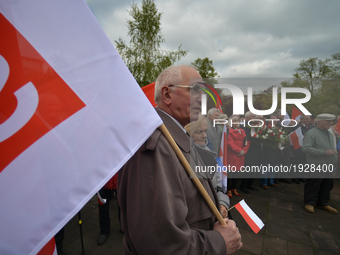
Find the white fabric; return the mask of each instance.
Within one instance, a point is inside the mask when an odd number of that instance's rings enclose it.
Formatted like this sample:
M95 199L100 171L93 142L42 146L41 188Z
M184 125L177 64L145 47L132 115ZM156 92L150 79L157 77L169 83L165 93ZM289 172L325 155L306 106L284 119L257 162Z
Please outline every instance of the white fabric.
M0 0L0 11L45 59L85 104L86 106L48 132L22 153L0 173L0 253L9 255L36 254L91 198L125 163L162 122L139 87L89 9L84 0L29 0Z
M302 132L301 126L298 128L293 132L292 132L289 134L290 140L291 145L293 145L291 138L291 136L294 132L295 133L299 140L298 141L301 148L303 144L303 142L304 136Z
M253 211L246 203L243 198L239 203L240 205L248 215L254 222L258 227L260 229L262 229L264 225L264 223L262 221Z

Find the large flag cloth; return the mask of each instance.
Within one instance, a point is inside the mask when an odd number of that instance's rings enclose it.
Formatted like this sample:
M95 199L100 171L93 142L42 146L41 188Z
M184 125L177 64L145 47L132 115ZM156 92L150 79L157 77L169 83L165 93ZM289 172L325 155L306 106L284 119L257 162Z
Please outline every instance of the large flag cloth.
M0 254L12 255L35 254L64 226L127 161L162 122L126 67L120 57L83 0L30 0L1 0L0 5L0 178Z
M262 221L253 211L246 203L243 199L239 202L239 203L235 205L235 207L239 212L241 215L245 220L250 227L256 234L263 228L264 224Z
M221 141L220 154L218 158L216 158L216 160L218 164L218 166L220 166L222 170L224 169L226 170L227 168L227 129L225 124L223 127L222 137ZM218 173L221 175L222 183L222 188L223 192L226 192L227 190L227 171L226 171L222 171Z
M294 149L295 150L296 150L301 147L302 147L303 143L304 134L303 136L302 132L301 127L300 127L295 130L295 131L290 134L289 135L290 140L292 145L293 145Z

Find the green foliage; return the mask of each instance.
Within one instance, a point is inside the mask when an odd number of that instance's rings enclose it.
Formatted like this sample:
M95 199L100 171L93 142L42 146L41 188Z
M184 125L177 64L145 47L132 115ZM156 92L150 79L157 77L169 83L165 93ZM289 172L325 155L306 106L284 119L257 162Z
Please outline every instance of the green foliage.
M161 44L165 42L165 40L161 32L161 19L162 13L159 13L153 0L143 0L141 8L138 8L137 4L133 3L129 12L133 20L128 20L127 25L129 31L127 35L131 37L130 44L126 44L120 37L118 41L115 41L117 50L134 77L141 86L143 86L155 81L159 73L165 68L173 64L186 55L188 51L182 49L180 45L176 51L169 51L161 50Z
M216 79L213 78L218 77L220 77L213 66L213 61L207 57L203 59L199 58L198 58L193 62L190 64L192 65L197 68L197 69L202 77L204 82L214 87L215 86L213 85L218 83ZM207 108L209 109L211 108L215 108L216 106L212 99L208 96L207 104ZM222 89L215 88L216 91L221 98L222 101L222 99ZM223 106L223 102L222 102L222 106Z
M330 59L321 60L315 57L307 60L302 60L299 65L299 67L295 69L296 73L296 74L292 75L297 79L298 79L300 78L306 82L307 89L310 91L312 96L314 96L321 84L322 79L329 77L333 73L333 69L332 68L329 64Z
M211 78L220 77L213 66L213 61L207 57L203 59L199 58L197 58L194 62L190 63L197 68L202 78Z
M303 105L313 114L316 115L325 112L337 114L340 110L340 85L339 81L340 75L340 53L332 55L332 59L321 60L317 58L311 58L307 60L302 60L299 65L299 67L295 69L296 73L292 75L294 78L293 82L286 81L281 83L282 87L299 87L308 89L311 93L311 100ZM289 98L300 98L304 95L291 93L292 94L288 94ZM290 112L293 106L288 106L286 111Z

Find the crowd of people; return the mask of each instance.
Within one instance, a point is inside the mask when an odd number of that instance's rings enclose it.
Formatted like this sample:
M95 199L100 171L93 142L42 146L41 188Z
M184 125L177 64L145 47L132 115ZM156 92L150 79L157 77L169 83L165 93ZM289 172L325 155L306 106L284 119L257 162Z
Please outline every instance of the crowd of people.
M228 212L231 196L241 196L254 191L267 190L271 187L277 187L280 182L295 183L305 182L304 197L305 210L313 214L316 205L331 213L337 213L336 209L329 206L330 192L333 186L332 178L315 179L311 178L283 178L278 175L260 174L260 186L256 187L253 176L239 179L229 175L226 190L223 189L222 176L219 171L211 175L199 173L198 178L210 199L223 216L223 223L219 221L200 193L187 173L185 167L161 130L157 129L146 141L118 173L117 190L117 197L120 213L120 226L124 236L123 244L126 254L232 254L242 247L241 235L235 223ZM282 126L283 116L279 110L269 116L261 116L248 112L243 116L237 115L227 116L215 108L210 109L206 117L201 115L201 96L204 90L201 77L194 67L183 65L167 67L157 78L155 88L155 101L158 105L156 110L178 147L180 152L192 167L202 167L217 164L216 158L220 155L220 151L224 125L215 125L213 120L220 119L228 120L227 129L227 164L233 166L237 171L246 166L302 164L321 164L325 162L336 165L338 160L339 135L331 125L336 118L330 114L321 114L316 117L301 115L297 126ZM287 134L301 127L304 138L302 146L295 150L289 142L273 147L255 138L251 126L242 124L255 119L251 124L264 123L271 119L271 127L275 126ZM104 220L108 214L107 207L100 208L101 218L101 232L97 243L102 246L110 233L107 229L110 223ZM102 195L110 199L111 191L101 190Z
M282 165L286 166L305 167L310 164L316 167L324 164L329 165L331 164L333 169L339 168L340 162L339 152L340 148L339 133L335 130L340 116L337 117L331 114L321 114L316 117L302 114L297 119L299 120L287 123L283 123L285 115L281 115L281 110L277 110L272 114L268 116L256 115L248 111L244 116L236 115L231 115L227 124L227 164L239 171L245 166L271 166L273 167ZM330 198L330 192L333 187L333 180L328 174L327 178L315 178L312 173L307 174L305 178L297 178L293 174L290 179L280 173L270 172L272 173L265 172L258 175L260 186L263 190L267 190L271 187L278 187L280 182L291 184L296 184L305 183L304 190L304 199L305 209L307 212L314 213L314 207L317 206L331 213L338 213L336 209L331 207L328 203ZM275 126L279 130L287 136L300 128L300 145L297 149L287 138L282 144L262 140L254 136L251 131L256 125L268 127L270 129ZM213 108L208 111L207 118L209 123L205 143L212 149L221 147L221 134L222 126L217 124L212 126L213 120L225 118L220 115L220 111L216 108ZM254 178L248 178L246 174L240 181L240 189L244 194L249 194L250 190L259 191L259 189L253 185ZM227 190L226 194L230 197L234 196L242 196L237 190L238 179L233 177L232 173L229 173Z

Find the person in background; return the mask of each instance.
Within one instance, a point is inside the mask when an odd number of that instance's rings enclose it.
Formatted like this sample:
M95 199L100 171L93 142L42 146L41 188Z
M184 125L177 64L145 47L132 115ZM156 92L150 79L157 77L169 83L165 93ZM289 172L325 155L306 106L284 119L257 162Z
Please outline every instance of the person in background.
M208 111L207 115L208 119L208 133L207 133L209 141L210 141L211 145L209 143L208 147L213 149L210 149L217 154L215 155L219 155L220 146L222 134L222 130L219 124L214 126L213 120L218 119L221 113L220 112L217 108L212 108Z
M262 149L262 164L266 166L270 166L273 167L277 166L281 164L281 151L277 146L273 147L263 142ZM262 177L260 180L260 184L263 189L268 190L268 186L278 187L278 184L274 183L274 179L275 173L264 173L263 175L262 173ZM272 123L275 125L277 124L277 121L269 121L271 122L267 122L267 126L271 127ZM276 115L270 115L268 119L278 119Z
M116 191L117 187L117 179L118 175L116 173L104 186L99 192L100 195L103 200L104 198L106 202L102 202L98 200L99 216L100 234L97 240L97 245L100 246L104 244L107 240L111 233L110 230L110 212L109 214L110 206L110 202L113 195Z
M305 135L312 127L310 124L311 116L302 114L301 116L300 114L300 120L299 124L293 129L295 130L301 127L301 131L303 136L305 136ZM297 166L300 164L307 164L306 152L305 154L302 150L302 147L301 147L296 150L292 149L293 151L292 164L296 165ZM304 182L304 179L293 178L292 181L297 184L300 184L300 182Z
M250 144L247 140L246 134L244 130L238 127L239 118L235 116L229 119L229 123L231 123L231 127L229 131L227 146L228 149L227 154L227 162L230 167L236 167L236 171L239 171L244 164L245 155L249 148ZM241 196L236 190L238 178L232 178L232 174L229 172L230 179L228 176L228 180L227 195L232 198L232 193L237 196Z
M260 166L261 162L261 143L255 140L257 140L257 139L251 137L251 128L247 125L246 126L246 127L241 126L241 127L245 132L247 137L247 141L249 141L250 145L248 151L245 156L244 166ZM250 194L249 190L259 191L259 189L253 186L253 184L254 178L245 178L241 180L241 184L240 188L243 193ZM256 119L258 119L258 117L264 117L261 115L262 116L257 116L249 111L245 113L245 119L246 123L251 120ZM251 123L251 125L255 125L255 123Z
M332 122L335 118L335 115L323 113L325 114L319 114L316 118L316 126L305 134L303 142L302 151L307 154L307 164L314 165L316 169L325 163L328 167L330 164L336 167L338 156L335 146L333 136L329 130ZM333 179L329 178L309 178L305 180L304 195L305 210L310 213L314 213L314 207L317 206L324 210L334 214L339 212L328 204L330 199L330 192L333 187Z
M192 138L196 146L201 148L207 151L207 152L212 158L216 158L216 153L212 152L208 147L207 132L208 127L207 120L205 116L200 115L199 119L190 123L184 127L189 134ZM215 172L211 177L216 191L217 193L220 204L220 209L221 213L224 218L228 217L228 210L230 207L230 200L227 195L223 193L222 186L222 172ZM216 159L214 165L217 165Z
M316 117L313 115L311 115L310 124L309 124L311 128L315 127L316 125Z

